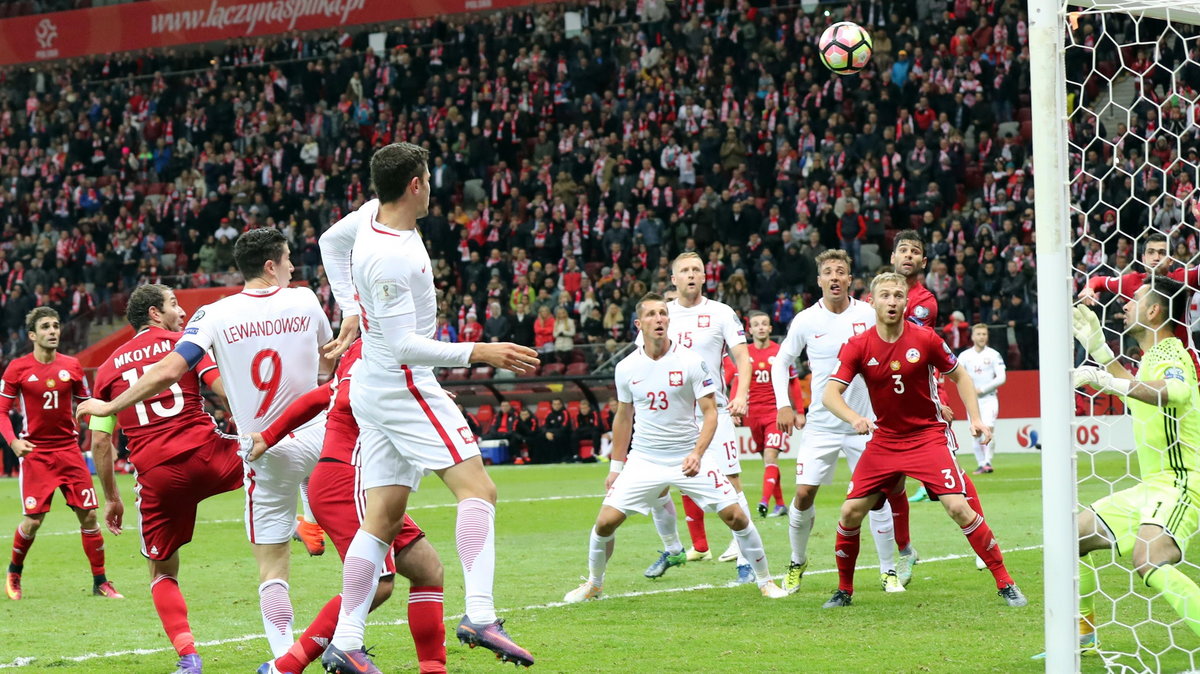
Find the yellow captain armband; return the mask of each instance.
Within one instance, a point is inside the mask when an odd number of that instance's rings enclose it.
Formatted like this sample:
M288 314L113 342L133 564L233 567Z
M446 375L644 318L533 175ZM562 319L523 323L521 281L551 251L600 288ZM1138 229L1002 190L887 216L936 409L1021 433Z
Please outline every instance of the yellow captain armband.
M114 414L113 416L100 417L92 416L89 421L88 426L91 431L99 431L107 433L111 435L114 431L116 427L116 418Z

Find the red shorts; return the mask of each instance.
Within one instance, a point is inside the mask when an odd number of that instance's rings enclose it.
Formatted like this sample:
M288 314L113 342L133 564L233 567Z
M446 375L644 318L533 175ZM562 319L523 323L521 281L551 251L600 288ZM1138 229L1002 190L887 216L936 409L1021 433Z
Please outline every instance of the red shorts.
M338 552L340 558L344 561L347 549L358 530L365 510L365 492L361 487L358 471L355 467L342 461L320 459L310 477L308 490L309 504L317 522L329 537ZM394 555L423 537L424 533L406 513L401 530L392 543L393 554L386 557L386 573L395 573Z
M775 415L759 415L754 417L747 417L743 424L749 428L755 447L754 452L760 453L765 449L781 450L784 445L784 434L779 431L777 425L777 419Z
M204 499L241 488L243 480L243 463L238 453L238 440L214 434L205 445L178 455L143 472L135 473L137 501L142 554L151 560L160 561L168 559L181 547L192 540L198 504Z
M939 441L936 437L901 450L893 449L870 440L853 473L846 499L862 498L878 493L889 493L903 476L911 477L923 483L928 493L933 497L949 494L964 494L964 474L957 462L946 439Z
M76 448L66 450L46 451L34 451L19 460L19 477L20 493L24 515L44 514L50 510L55 489L62 491L68 505L73 509L93 510L98 507L96 492L88 466L81 452Z

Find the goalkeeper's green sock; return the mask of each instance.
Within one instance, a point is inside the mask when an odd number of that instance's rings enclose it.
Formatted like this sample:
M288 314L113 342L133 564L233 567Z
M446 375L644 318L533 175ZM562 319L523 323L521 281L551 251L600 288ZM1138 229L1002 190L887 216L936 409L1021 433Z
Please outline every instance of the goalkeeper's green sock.
M1095 632L1095 595L1098 590L1098 575L1090 553L1080 557L1079 580L1080 610L1079 630L1081 637Z
M1152 570L1144 579L1146 585L1160 592L1167 601L1193 632L1200 635L1200 586L1173 565L1167 564Z

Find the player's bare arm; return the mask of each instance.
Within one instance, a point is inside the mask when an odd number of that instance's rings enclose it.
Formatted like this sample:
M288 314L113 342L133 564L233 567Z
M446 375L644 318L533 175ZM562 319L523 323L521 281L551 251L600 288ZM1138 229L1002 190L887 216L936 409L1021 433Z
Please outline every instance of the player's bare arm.
M537 353L534 349L512 343L475 343L470 358L471 362L476 363L482 362L498 369L504 369L519 374L528 374L534 372L540 362Z
M699 471L701 460L715 434L717 425L717 411L715 399L715 395L711 393L697 400L697 404L702 412L703 420L696 446L693 450L684 460L682 465L683 473L689 477L696 475Z
M825 387L822 402L825 407L838 418L852 426L858 434L865 435L875 431L875 423L854 411L844 400L843 394L848 387L841 381L830 379Z
M967 410L971 429L971 436L979 438L981 442L985 444L991 441L991 430L983 424L975 388L970 376L966 373L965 368L956 366L949 372L945 374L946 378L950 379L957 387L960 396Z
M633 404L618 401L612 425L612 434L613 448L610 457L610 471L605 483L606 490L611 488L623 468L628 452L632 437L633 413Z
M85 415L102 417L111 416L151 397L160 393L179 381L190 370L186 359L175 350L146 371L144 375L132 386L114 400L109 402L100 401L94 398L83 401L77 406L75 415L81 421Z
M729 411L732 417L744 417L748 410L748 402L749 388L752 376L752 364L748 352L748 347L745 343L734 345L730 348L730 355L737 368L737 388L729 403Z
M95 428L94 424L99 419L93 418L91 450L97 477L101 484L105 497L105 506L104 519L108 530L115 535L119 535L122 531L124 508L117 485L114 470L115 447L112 438L112 431Z
M341 322L338 335L323 347L323 357L335 361L346 352L358 337L360 330L360 317L356 315L344 315Z

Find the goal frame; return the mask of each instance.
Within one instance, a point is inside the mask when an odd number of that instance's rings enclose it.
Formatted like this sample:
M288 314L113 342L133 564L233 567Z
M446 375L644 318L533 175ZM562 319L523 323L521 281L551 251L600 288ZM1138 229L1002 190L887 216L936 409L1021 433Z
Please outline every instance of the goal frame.
M1029 0L1030 86L1036 220L1035 224L1038 303L1040 370L1039 380L1042 457L1042 492L1045 672L1079 672L1078 623L1079 600L1076 461L1072 432L1074 413L1070 371L1073 364L1071 313L1071 256L1065 55L1065 9L1061 0Z

